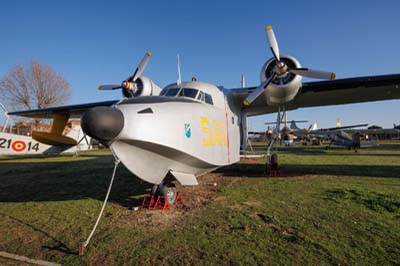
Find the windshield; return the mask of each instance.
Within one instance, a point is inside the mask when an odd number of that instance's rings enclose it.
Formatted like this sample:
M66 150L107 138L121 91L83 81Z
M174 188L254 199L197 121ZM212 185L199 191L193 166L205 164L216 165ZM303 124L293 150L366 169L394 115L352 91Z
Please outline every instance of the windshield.
M173 88L169 89L165 95L165 96L169 97L173 97L176 96L176 95L180 89L178 88Z
M184 88L180 91L179 96L183 97L187 97L195 99L197 95L198 91L197 89L185 88Z

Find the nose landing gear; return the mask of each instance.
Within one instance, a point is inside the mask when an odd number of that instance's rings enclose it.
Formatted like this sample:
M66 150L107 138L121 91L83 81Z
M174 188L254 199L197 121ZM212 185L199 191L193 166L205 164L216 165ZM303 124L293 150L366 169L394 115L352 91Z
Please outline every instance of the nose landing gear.
M169 205L173 205L175 202L177 197L177 193L176 188L174 184L170 182L163 182L159 185L154 185L151 190L151 195L154 196L160 196L158 195L165 197L168 201Z

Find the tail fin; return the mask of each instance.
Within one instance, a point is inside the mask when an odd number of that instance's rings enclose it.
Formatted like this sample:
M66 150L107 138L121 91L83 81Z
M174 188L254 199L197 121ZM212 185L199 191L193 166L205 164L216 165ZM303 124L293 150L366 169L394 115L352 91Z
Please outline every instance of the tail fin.
M317 123L313 123L315 124L312 124L311 130L318 130L318 128Z
M295 120L292 120L290 124L290 129L295 130L299 130L298 126L297 125Z

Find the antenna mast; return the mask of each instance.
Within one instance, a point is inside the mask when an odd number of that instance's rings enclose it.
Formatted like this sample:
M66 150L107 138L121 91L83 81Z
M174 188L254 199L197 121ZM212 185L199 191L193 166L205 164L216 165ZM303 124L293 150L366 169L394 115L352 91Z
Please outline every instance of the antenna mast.
M245 78L244 74L242 74L241 81L241 88L245 88Z
M180 58L178 53L177 56L177 64L178 76L177 85L179 85L180 87L181 83L181 78L180 63Z

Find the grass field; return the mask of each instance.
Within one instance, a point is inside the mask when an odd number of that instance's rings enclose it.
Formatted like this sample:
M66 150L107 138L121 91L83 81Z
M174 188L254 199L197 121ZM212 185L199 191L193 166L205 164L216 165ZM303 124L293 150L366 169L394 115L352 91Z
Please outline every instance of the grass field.
M0 250L33 258L47 260L68 265L292 265L400 265L400 145L390 144L367 150L363 149L357 153L341 149L325 151L319 148L298 148L280 152L280 162L284 170L284 177L268 178L263 176L263 160L242 163L224 168L200 178L200 186L193 188L179 188L184 198L184 205L166 211L132 210L133 206L139 205L142 196L150 187L133 176L122 166L118 169L115 183L103 218L85 255L81 257L77 255L79 243L86 239L94 223L106 192L113 165L113 161L108 151L95 151L84 153L79 157L64 156L43 158L6 157L0 159ZM16 262L0 258L0 265L22 265Z

